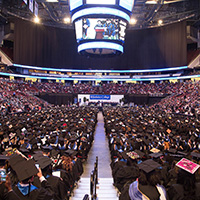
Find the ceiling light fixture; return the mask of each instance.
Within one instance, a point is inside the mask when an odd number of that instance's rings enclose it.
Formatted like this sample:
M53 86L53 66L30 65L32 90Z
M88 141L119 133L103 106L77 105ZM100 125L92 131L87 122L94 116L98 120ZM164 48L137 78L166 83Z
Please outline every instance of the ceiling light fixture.
M158 20L158 25L162 25L163 24L163 20Z
M69 17L65 17L67 18L64 18L64 23L70 23L71 19Z
M40 23L40 18L39 17L35 17L34 20L35 23Z
M149 0L144 3L146 4L157 4L157 0Z
M51 3L55 2L58 2L58 0L46 0L46 2L53 2Z
M135 23L136 25L137 21L135 18L131 18L130 20L130 24L134 25Z

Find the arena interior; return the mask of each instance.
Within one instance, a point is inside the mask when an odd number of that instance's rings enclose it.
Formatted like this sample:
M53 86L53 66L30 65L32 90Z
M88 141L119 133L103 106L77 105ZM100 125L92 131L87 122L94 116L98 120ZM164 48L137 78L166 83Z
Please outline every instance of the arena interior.
M200 78L200 0L33 0L0 0L0 153L0 200L155 200L200 200Z

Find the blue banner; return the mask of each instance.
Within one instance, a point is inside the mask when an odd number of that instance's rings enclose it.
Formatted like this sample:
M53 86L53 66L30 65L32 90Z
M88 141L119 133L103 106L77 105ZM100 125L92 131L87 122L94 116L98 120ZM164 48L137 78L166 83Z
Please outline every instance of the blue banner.
M109 95L90 95L90 100L110 100L111 98L111 96Z

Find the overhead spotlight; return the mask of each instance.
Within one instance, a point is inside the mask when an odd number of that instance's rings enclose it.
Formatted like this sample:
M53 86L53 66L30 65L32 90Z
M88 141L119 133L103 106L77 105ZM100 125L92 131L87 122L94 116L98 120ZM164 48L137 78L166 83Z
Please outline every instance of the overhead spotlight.
M58 0L46 0L46 2L53 2L51 3L55 2L58 2Z
M146 4L157 4L158 3L157 0L149 0L144 3Z
M35 17L34 20L35 23L40 23L40 18L39 17Z
M137 23L137 20L135 18L131 18L130 23L131 24L133 25Z
M158 20L158 25L162 25L163 23L163 21L162 20Z
M64 23L70 23L70 21L71 21L69 17L65 17L67 18L64 18Z

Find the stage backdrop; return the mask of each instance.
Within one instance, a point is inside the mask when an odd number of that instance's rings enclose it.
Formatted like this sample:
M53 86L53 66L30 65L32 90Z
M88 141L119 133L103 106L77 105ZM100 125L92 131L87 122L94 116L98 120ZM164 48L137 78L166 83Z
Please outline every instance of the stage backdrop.
M36 66L41 66L59 68L90 69L146 69L167 67L182 66L186 65L186 45L186 23L182 22L162 27L140 30L128 30L126 34L126 38L124 46L124 53L122 56L109 58L93 58L81 56L77 52L77 45L75 37L75 31L72 29L64 29L46 26L16 19L14 34L15 32L14 45L14 63Z

